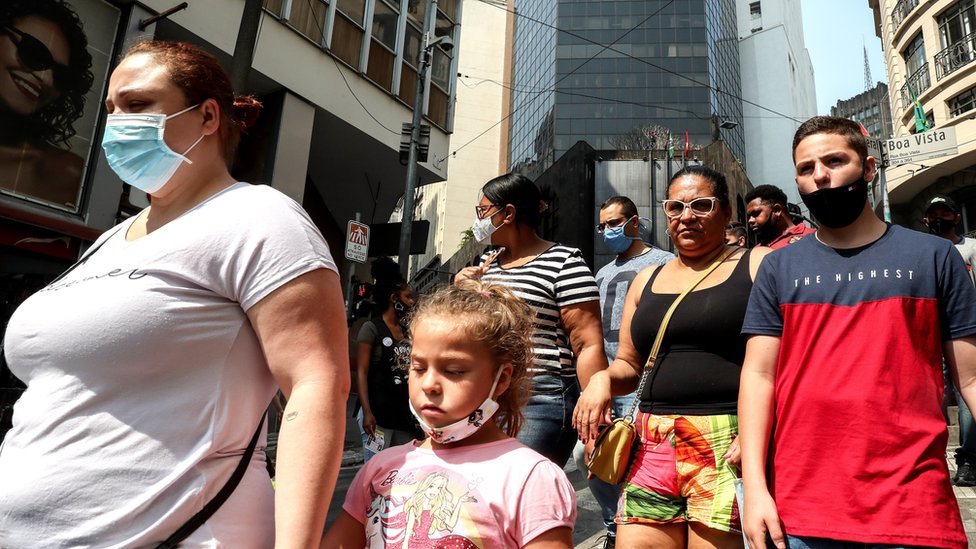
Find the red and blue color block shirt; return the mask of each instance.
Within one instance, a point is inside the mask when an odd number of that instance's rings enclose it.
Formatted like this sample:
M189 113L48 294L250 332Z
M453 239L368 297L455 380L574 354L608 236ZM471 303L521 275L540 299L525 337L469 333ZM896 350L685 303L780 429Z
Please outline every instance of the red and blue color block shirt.
M976 293L961 258L947 240L892 225L878 240L861 248L841 250L828 247L815 238L805 238L768 256L759 269L744 321L743 334L781 337L775 382L774 415L768 475L771 491L788 534L866 543L962 548L967 545L959 510L951 489L945 455L947 430L941 407L943 393L942 342L976 334Z

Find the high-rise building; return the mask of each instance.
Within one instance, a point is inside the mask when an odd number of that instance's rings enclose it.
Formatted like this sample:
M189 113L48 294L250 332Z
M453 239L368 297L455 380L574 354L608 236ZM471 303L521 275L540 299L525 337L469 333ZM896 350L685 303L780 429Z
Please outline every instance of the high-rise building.
M835 106L831 108L830 115L847 118L860 123L872 137L883 140L888 139L892 134L892 123L887 83L878 82L875 87L846 100L839 100Z
M800 203L794 182L794 168L792 162L792 138L800 123L816 114L816 100L813 68L804 40L800 0L737 0L737 12L742 93L744 99L742 124L744 133L749 177L754 184L772 184L784 189L791 202Z
M642 127L657 126L672 132L672 145L680 156L686 131L691 144L704 145L723 138L742 164L746 164L747 155L742 126L742 108L735 0L516 0L509 163L537 175L578 141L584 140L595 149L617 149L620 137Z
M893 221L921 230L926 230L921 221L929 200L936 194L949 195L962 209L962 232L976 231L976 95L976 0L938 0L926 2L903 0L883 2L867 0L874 12L877 34L881 39L886 55L893 139L906 138L923 131L932 132L931 139L949 138L942 130L954 133L958 151L931 158L915 158L887 167L886 176ZM912 138L906 142L912 145L916 140Z

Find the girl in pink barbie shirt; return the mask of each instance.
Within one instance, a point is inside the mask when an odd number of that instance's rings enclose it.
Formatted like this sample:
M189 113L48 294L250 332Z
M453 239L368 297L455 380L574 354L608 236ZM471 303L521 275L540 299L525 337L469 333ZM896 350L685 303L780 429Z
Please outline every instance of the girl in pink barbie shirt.
M527 369L532 360L530 337L533 329L531 308L503 287L470 280L440 290L420 302L409 320L413 339L408 368L410 408L427 436L424 440L383 450L360 470L349 489L342 514L323 539L322 548L468 549L481 547L551 549L571 548L576 505L574 489L559 466L513 439L524 421L523 409L528 396Z

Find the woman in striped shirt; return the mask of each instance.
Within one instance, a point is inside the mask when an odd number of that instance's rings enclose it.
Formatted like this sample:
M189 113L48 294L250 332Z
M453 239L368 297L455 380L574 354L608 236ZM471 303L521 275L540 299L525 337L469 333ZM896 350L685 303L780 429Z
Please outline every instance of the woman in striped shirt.
M456 275L455 281L477 278L506 286L533 309L536 316L533 337L532 393L525 414L526 423L517 437L521 442L562 466L571 454L578 435L572 425L572 414L582 386L586 385L592 373L608 368L603 345L598 289L591 270L585 263L579 250L542 239L536 232L548 207L538 188L530 179L518 174L506 174L491 180L483 186L473 231L477 241L498 247L483 255L479 266L466 267Z

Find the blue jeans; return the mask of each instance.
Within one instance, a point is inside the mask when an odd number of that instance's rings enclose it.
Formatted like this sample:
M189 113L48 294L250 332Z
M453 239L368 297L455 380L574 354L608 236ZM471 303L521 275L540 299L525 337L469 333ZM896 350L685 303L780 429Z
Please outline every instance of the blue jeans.
M842 541L823 538L806 537L786 535L786 541L787 549L926 549L920 546L896 545L865 543Z
M579 386L575 378L564 378L539 373L532 380L532 392L524 412L525 421L517 437L519 441L552 461L561 467L565 465L571 455L578 436L572 425L573 412L580 393Z
M960 447L955 450L955 458L957 466L965 462L972 464L976 464L976 422L974 422L973 416L962 398L961 394L955 386L949 374L947 364L943 361L943 370L945 379L946 391L948 392L950 388L955 396L958 408L958 421L959 429Z
M602 518L608 533L614 536L616 531L615 516L622 486L609 484L595 477L594 477L588 480L588 486L590 490L600 507ZM611 415L612 419L620 418L627 414L634 400L634 393L612 398ZM580 469L585 470L585 463Z

